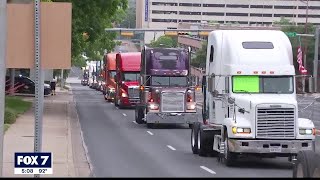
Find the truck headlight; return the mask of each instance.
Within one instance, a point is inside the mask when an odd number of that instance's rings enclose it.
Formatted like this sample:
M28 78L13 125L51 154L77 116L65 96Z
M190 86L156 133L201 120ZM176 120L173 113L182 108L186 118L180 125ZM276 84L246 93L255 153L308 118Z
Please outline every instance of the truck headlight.
M149 106L150 109L153 110L158 110L159 109L159 105L158 104L150 103Z
M193 102L192 104L188 104L187 107L188 110L193 110L197 107L196 106Z
M127 94L123 92L121 95L121 97L125 98L129 96Z
M315 135L315 128L311 129L299 129L299 134L302 135Z
M233 134L250 134L251 132L251 128L246 128L236 127L232 127L232 130Z

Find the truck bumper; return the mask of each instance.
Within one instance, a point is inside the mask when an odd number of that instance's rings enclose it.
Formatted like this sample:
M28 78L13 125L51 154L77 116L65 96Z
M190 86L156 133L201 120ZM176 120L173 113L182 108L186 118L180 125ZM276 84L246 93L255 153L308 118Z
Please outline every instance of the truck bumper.
M191 124L194 122L198 122L199 114L195 113L180 113L176 114L170 113L147 113L146 118L146 122L149 123L154 123L177 124Z
M314 150L315 146L314 140L247 140L229 139L228 145L229 149L231 152L242 153L246 153L267 154L297 154L299 151L304 150Z

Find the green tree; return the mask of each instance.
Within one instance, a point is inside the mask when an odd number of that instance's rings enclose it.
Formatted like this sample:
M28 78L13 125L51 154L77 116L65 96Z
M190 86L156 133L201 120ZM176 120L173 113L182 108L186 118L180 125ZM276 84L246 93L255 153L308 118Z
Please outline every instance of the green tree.
M204 41L202 44L202 46L200 50L199 50L195 53L195 57L192 59L191 64L192 66L204 68L206 64L207 48L207 41Z
M313 62L314 54L314 49L315 41L314 37L301 37L295 36L297 37L289 37L290 40L292 45L293 51L293 55L294 63L297 73L298 74L299 74L298 70L297 55L297 49L300 45L303 49L303 53L304 51L304 47L307 47L307 63L306 67L308 71L309 74L312 73ZM315 27L311 24L306 24L306 26L302 25L296 25L288 19L282 17L279 21L275 21L274 24L279 25L281 26L281 30L284 32L295 32L299 34L304 34L305 32L305 27L306 29L308 34L314 34L315 30Z
M136 8L134 7L129 7L126 11L124 16L122 17L121 18L122 21L120 23L120 27L123 28L136 28Z
M174 38L167 36L161 36L155 41L151 41L150 46L151 47L159 47L172 48L177 47L177 42Z
M71 2L72 4L72 64L79 66L84 65L85 61L82 55L85 51L86 56L91 60L100 60L103 54L105 49L110 51L114 48L115 44L114 40L116 37L116 32L105 32L105 28L112 28L114 23L118 21L117 17L118 13L127 9L127 0L51 0L54 2Z

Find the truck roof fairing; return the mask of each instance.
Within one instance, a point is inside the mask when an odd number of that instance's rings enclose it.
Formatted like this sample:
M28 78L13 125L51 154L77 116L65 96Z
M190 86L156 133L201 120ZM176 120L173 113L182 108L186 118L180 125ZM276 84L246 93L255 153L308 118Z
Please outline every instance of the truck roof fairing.
M132 52L128 53L117 53L116 58L117 56L116 60L117 62L115 63L119 63L119 67L121 71L127 71L136 72L140 72L141 58L141 53L139 52Z
M146 59L146 73L150 75L168 76L187 76L189 73L189 59L188 52L186 49L180 48L147 48L145 49Z
M105 59L106 65L107 70L116 70L116 53L107 53L109 54L105 55Z

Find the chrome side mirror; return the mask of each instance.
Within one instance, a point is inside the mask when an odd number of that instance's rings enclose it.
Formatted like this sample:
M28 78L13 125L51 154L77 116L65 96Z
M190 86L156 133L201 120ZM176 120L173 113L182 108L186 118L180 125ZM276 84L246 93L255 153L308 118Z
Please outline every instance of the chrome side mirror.
M235 98L229 97L228 100L229 105L230 104L234 104L235 102Z

